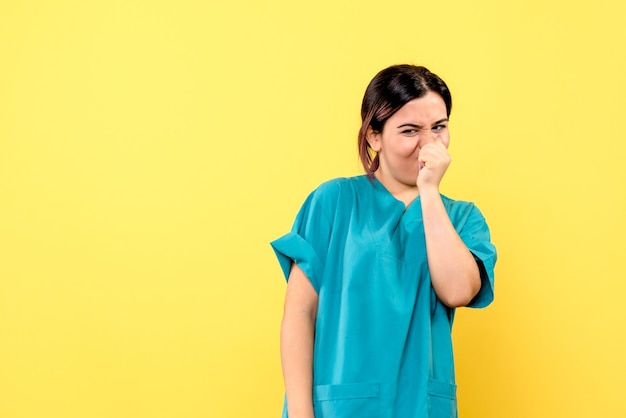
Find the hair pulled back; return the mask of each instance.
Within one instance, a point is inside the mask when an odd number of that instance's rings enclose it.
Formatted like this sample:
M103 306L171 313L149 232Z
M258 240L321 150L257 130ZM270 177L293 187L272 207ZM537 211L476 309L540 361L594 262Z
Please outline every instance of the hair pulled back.
M359 156L367 175L371 178L379 165L378 155L371 149L367 140L368 127L375 133L382 132L385 122L396 112L409 101L425 96L430 91L439 94L442 98L446 106L447 116L449 117L452 105L450 92L444 81L438 76L422 66L403 64L389 67L379 72L371 81L366 89L361 108L361 115L362 123L358 136L358 142Z

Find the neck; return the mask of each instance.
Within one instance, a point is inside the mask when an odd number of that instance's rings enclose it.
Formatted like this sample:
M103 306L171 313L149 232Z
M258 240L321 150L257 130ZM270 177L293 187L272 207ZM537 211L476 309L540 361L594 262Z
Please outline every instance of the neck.
M388 178L380 169L375 172L375 176L393 197L403 202L407 208L419 194L419 191L416 185L407 184Z

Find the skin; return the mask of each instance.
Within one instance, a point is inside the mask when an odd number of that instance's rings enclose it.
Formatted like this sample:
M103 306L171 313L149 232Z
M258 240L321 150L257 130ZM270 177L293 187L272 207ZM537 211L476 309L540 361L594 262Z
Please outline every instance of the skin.
M318 296L307 277L297 265L293 264L289 277L285 299L280 341L283 376L285 384L285 390L288 401L288 413L290 418L314 418L314 413L312 399L312 371L315 323L318 303Z
M449 307L458 307L467 305L480 289L480 274L474 258L460 238L450 220L439 193L439 185L451 161L447 148L450 142L450 136L445 102L437 93L429 92L424 96L408 102L387 120L381 132L368 131L368 142L374 151L378 152L380 165L375 174L377 178L395 198L409 206L419 194L422 210L428 263L433 287L439 299Z
M374 132L370 127L367 138L369 145L378 153L380 164L375 176L394 197L408 206L419 196L422 209L428 263L433 287L439 299L448 307L460 307L468 304L480 289L480 274L475 260L458 235L448 216L439 192L439 185L451 161L447 150L450 140L446 107L440 95L429 91L425 96L408 102L387 120L381 132ZM281 331L281 358L290 418L314 418L312 399L312 369L315 321L317 313L318 296L307 277L298 266L293 264L287 287Z
M420 188L438 187L441 180L450 163L450 157L447 151L450 141L446 108L444 101L439 95L429 91L425 96L408 102L387 120L381 132L375 132L369 127L367 138L370 147L378 153L380 165L375 175L391 194L407 206L420 194Z

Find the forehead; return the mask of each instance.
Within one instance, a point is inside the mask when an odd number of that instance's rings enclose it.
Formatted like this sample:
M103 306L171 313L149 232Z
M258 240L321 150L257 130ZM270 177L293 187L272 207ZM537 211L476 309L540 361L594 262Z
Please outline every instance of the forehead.
M439 94L429 91L425 96L411 100L401 107L390 119L412 119L416 121L420 120L422 121L429 122L437 121L447 117L447 111L445 103Z

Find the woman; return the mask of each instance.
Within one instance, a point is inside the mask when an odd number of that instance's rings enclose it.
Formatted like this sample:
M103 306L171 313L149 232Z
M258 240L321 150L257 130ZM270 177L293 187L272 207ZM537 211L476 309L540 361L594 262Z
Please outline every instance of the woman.
M472 203L452 200L439 193L439 184L450 162L448 151L451 95L444 81L424 67L400 65L390 67L377 74L366 89L361 111L362 123L358 139L360 157L367 175L332 180L323 184L310 194L298 214L292 231L272 243L288 282L281 333L281 355L286 392L283 417L305 418L425 418L456 417L457 413L451 330L455 309L462 306L485 307L493 300L493 271L496 255L485 219Z

